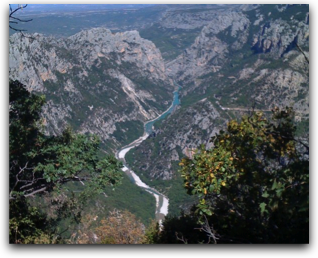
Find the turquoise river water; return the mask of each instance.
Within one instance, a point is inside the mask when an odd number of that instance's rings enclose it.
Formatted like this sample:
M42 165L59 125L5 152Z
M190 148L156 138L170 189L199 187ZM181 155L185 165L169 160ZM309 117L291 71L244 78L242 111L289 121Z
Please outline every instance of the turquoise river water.
M165 118L170 114L171 114L173 110L174 110L176 106L180 104L179 95L179 91L181 88L181 86L179 86L178 91L177 89L174 93L174 96L172 104L169 109L162 114L157 118L146 123L145 126L144 131L145 129L145 133L150 134L152 133L153 129L152 130L153 125L156 121L161 120Z

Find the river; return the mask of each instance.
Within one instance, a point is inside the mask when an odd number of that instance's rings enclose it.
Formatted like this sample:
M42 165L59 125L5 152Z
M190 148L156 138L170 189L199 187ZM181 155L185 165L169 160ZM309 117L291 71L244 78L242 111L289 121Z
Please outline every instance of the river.
M168 214L169 200L165 195L159 192L155 189L142 182L138 175L128 167L125 160L125 156L129 150L139 145L143 141L152 133L153 129L153 124L157 121L163 119L174 110L175 107L180 104L179 99L179 91L181 87L175 83L178 88L174 93L173 101L170 107L164 112L156 118L145 123L144 126L144 132L143 136L142 136L131 143L122 148L121 150L116 153L116 158L122 161L124 165L122 169L129 177L133 183L140 187L144 189L155 197L156 201L156 212L155 216L160 225L161 225L163 218Z

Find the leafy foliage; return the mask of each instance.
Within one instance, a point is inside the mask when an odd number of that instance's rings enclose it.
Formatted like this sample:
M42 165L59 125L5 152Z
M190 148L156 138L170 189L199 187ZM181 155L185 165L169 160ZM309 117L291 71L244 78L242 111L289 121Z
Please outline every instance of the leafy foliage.
M19 200L21 201L10 201L10 213L9 230L10 236L9 234L10 243L14 243L18 244L23 243L33 243L37 242L45 235L47 239L45 242L46 244L54 242L52 236L50 236L48 228L49 224L44 214L43 216L36 207L30 207L25 201ZM44 243L43 241L40 242Z
M98 203L99 207L103 207L100 212L95 215L101 216L106 213L111 209L123 210L127 210L132 213L146 226L150 223L151 220L155 218L156 203L154 197L147 192L143 189L134 184L130 181L129 177L124 174L121 184L116 187L114 192L110 187L106 188L104 192L107 196L101 195L96 196L94 199L95 202L91 202L87 205L85 209L89 213Z
M158 241L159 243L180 244L198 244L199 242L203 243L203 242L207 243L207 238L204 232L199 231L200 225L198 222L197 217L190 214L186 214L182 213L180 217L174 217L170 216L166 217L163 223L163 230L159 234Z
M292 121L293 111L290 107L282 111L275 109L273 113L273 121L267 120L262 113L255 113L250 116L243 117L241 122L230 121L226 132L222 131L210 140L214 143L214 149L206 150L204 146L195 152L192 158L184 158L180 163L182 176L189 194L197 195L200 199L196 211L203 222L204 216L209 216L209 220L224 239L229 237L234 241L265 243L307 243L309 239L309 162L306 156L310 149L304 144L299 147L294 136L295 128Z
M113 157L108 157L100 158L99 153L100 142L97 136L74 134L69 127L61 136L47 136L42 133L40 129L41 125L40 112L45 100L43 96L37 96L30 93L26 90L24 85L17 81L10 81L10 137L9 141L10 147L9 176L10 180L9 184L10 204L10 241L15 243L26 242L26 236L31 237L41 235L41 228L44 228L46 217L36 215L39 213L35 207L30 207L27 198L36 196L41 193L62 190L61 186L71 181L81 182L85 186L85 190L79 195L83 200L96 193L101 193L106 186L113 186L121 182L122 175L120 169L121 163ZM25 206L20 204L25 202Z
M144 236L143 244L157 244L161 242L159 240L160 236L160 231L159 223L154 220L153 220L151 224L147 227L145 231Z
M135 216L127 211L121 212L115 210L111 214L107 219L101 220L101 224L96 230L102 244L141 244L143 240L144 231L143 229L143 225L137 220Z
M73 244L136 244L149 243L151 235L152 229L151 227L145 234L145 228L143 224L131 213L126 210L122 211L115 209L109 212L109 215L105 218L99 219L98 216L90 215L85 216L81 221L81 223L76 231L72 235L68 242L68 243Z

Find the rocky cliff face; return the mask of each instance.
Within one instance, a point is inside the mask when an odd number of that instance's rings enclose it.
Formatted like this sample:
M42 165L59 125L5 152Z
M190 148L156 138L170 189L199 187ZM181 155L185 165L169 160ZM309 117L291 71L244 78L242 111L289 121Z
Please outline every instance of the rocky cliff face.
M143 143L135 150L128 154L134 162L135 169L140 171L144 174L149 173L152 178L170 179L175 176L176 167L173 163L183 155L189 155L189 151L203 143L209 147L208 140L217 132L224 127L227 120L243 115L254 106L259 109L270 114L270 109L276 106L280 107L293 106L296 112L295 119L299 126L308 125L309 113L309 81L308 72L309 66L304 57L309 57L309 31L308 6L287 6L265 5L247 9L241 8L227 12L215 13L203 28L190 47L186 48L176 59L167 63L167 73L170 77L174 78L183 86L181 92L181 108L163 122L158 128L154 136ZM174 26L173 22L166 21L169 26ZM176 16L172 19L176 21L181 19ZM299 51L297 45L305 52Z
M309 26L308 13L304 12L302 7L298 13L297 7L286 7L280 9L272 4L268 10L263 7L259 7L253 10L242 12L228 12L215 14L209 23L203 29L192 45L174 60L167 64L167 71L169 75L176 78L184 84L194 84L199 87L198 80L200 77L212 72L219 76L219 72L225 68L233 62L235 58L243 59L251 49L255 54L266 53L266 57L277 60L296 48L297 44L307 49L309 42ZM190 89L186 89L185 92L194 90L195 86ZM242 59L240 65L246 63ZM233 74L230 76L237 76ZM264 57L259 55L260 58Z
M309 132L309 65L306 61L304 55L309 59L309 35L308 6L293 6L261 5L250 7L240 6L227 12L220 11L209 17L210 21L204 20L205 24L191 44L185 48L179 56L166 63L167 68L166 73L183 86L180 91L181 99L181 106L171 115L162 122L155 124L156 130L149 138L127 154L126 159L135 171L147 182L166 194L170 200L169 212L177 215L180 209L188 210L194 202L184 197L181 189L182 181L178 172L180 158L193 155L193 150L205 144L207 148L211 148L210 138L224 128L229 119L239 119L243 115L249 114L253 108L263 111L266 115L270 116L272 108L276 106L283 108L287 106L292 106L296 112L295 119L299 135L308 136ZM175 16L171 14L164 23L177 31L178 23L183 15ZM193 17L193 26L196 26L197 17ZM297 45L302 49L303 53L298 49Z
M237 13L243 10L252 10L258 7L255 5L233 5L229 4L225 5L220 4L204 5L188 5L167 5L167 8L163 14L159 21L162 26L166 28L180 29L184 29L188 30L190 29L201 28L209 24L213 21L218 21L213 24L217 27L221 25L224 21L226 23L228 22L219 19L222 15L222 17L229 16L225 13Z
M290 15L287 20L280 19L268 21L264 22L264 18L265 14L256 13L256 17L259 18L254 22L253 26L260 26L260 30L255 34L253 36L252 48L258 53L272 53L272 57L278 57L282 56L290 50L295 47L296 44L301 45L308 45L309 29L309 14L303 15L301 18L293 15ZM271 17L271 12L266 15ZM282 13L286 12L286 10L281 10Z
M237 48L246 42L247 38L246 28L249 26L249 21L244 14L236 12L225 12L218 14L214 13L210 20L209 24L203 27L200 34L189 48L185 49L184 53L179 56L173 61L168 63L168 67L167 71L170 76L179 78L177 80L187 83L211 71L218 71L224 63L229 53L229 48ZM217 34L229 28L228 32L231 37L237 38L235 44L229 44L229 42L222 41Z
M10 76L14 79L19 79L32 90L46 94L48 102L44 109L48 133L59 133L66 123L71 123L80 133L90 132L99 134L104 142L104 148L114 151L118 146L134 141L143 130L143 122L155 117L168 106L172 96L172 79L176 80L182 87L180 91L181 106L162 122L155 124L155 132L144 142L127 154L130 166L140 175L148 178L166 186L165 193L169 194L171 187L170 182L177 177L178 162L183 155L191 156L193 148L197 148L201 143L211 147L208 139L224 127L229 119L238 118L254 107L268 114L273 107L293 106L296 111L295 122L308 135L309 107L309 66L304 56L309 57L309 5L257 5L175 6L161 7L158 20L141 31L141 36L152 39L153 43L140 37L138 32L134 31L113 34L109 30L100 28L81 32L66 39L47 38L40 35L33 35L34 39L13 36L10 40ZM165 65L157 46L164 53Z
M183 156L191 156L193 150L202 144L211 147L210 138L216 134L221 127L225 126L227 120L221 116L223 116L222 112L207 99L204 99L185 109L183 108L177 110L170 116L168 120L163 121L161 126L145 141L131 153L129 153L128 159L134 162L129 163L136 170L150 178L167 180L171 179L175 176L172 172Z
M103 141L113 150L119 145L126 143L130 137L138 136L143 130L143 122L155 117L163 110L169 106L168 100L172 99L173 86L165 73L165 66L160 53L153 43L140 37L138 31L132 31L113 34L109 29L99 28L84 31L65 39L48 38L38 34L34 34L29 37L21 37L18 33L10 37L9 64L9 73L10 79L17 79L26 85L30 91L40 92L46 95L48 101L43 113L46 123L46 129L48 133L57 134L63 130L67 123L71 123L76 130L84 133L88 132L100 135Z

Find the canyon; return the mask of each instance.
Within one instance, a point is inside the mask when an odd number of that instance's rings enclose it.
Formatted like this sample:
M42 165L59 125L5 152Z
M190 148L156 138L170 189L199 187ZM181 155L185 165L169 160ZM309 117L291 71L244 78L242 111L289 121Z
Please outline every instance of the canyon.
M176 215L182 209L188 209L194 201L184 202L185 191L175 185L183 183L177 171L180 159L185 156L191 156L193 151L203 143L208 149L214 146L209 139L227 126L229 119L237 119L253 110L261 110L269 115L272 108L290 106L295 109L295 122L300 129L299 136L305 138L309 136L309 48L309 5L165 5L142 8L142 12L156 13L151 24L138 20L131 31L111 31L107 26L87 29L67 37L57 37L34 33L27 38L16 33L9 38L9 78L21 81L31 91L46 96L47 102L43 110L43 125L47 135L58 135L70 124L76 132L97 134L101 138L104 151L114 155L125 146L142 136L144 132L144 123L157 117L169 107L177 84L181 86L179 91L180 103L164 120L156 121L149 135L137 146L129 151L125 157L127 164L144 182L169 198L169 213ZM113 22L112 26L116 28L120 25Z

